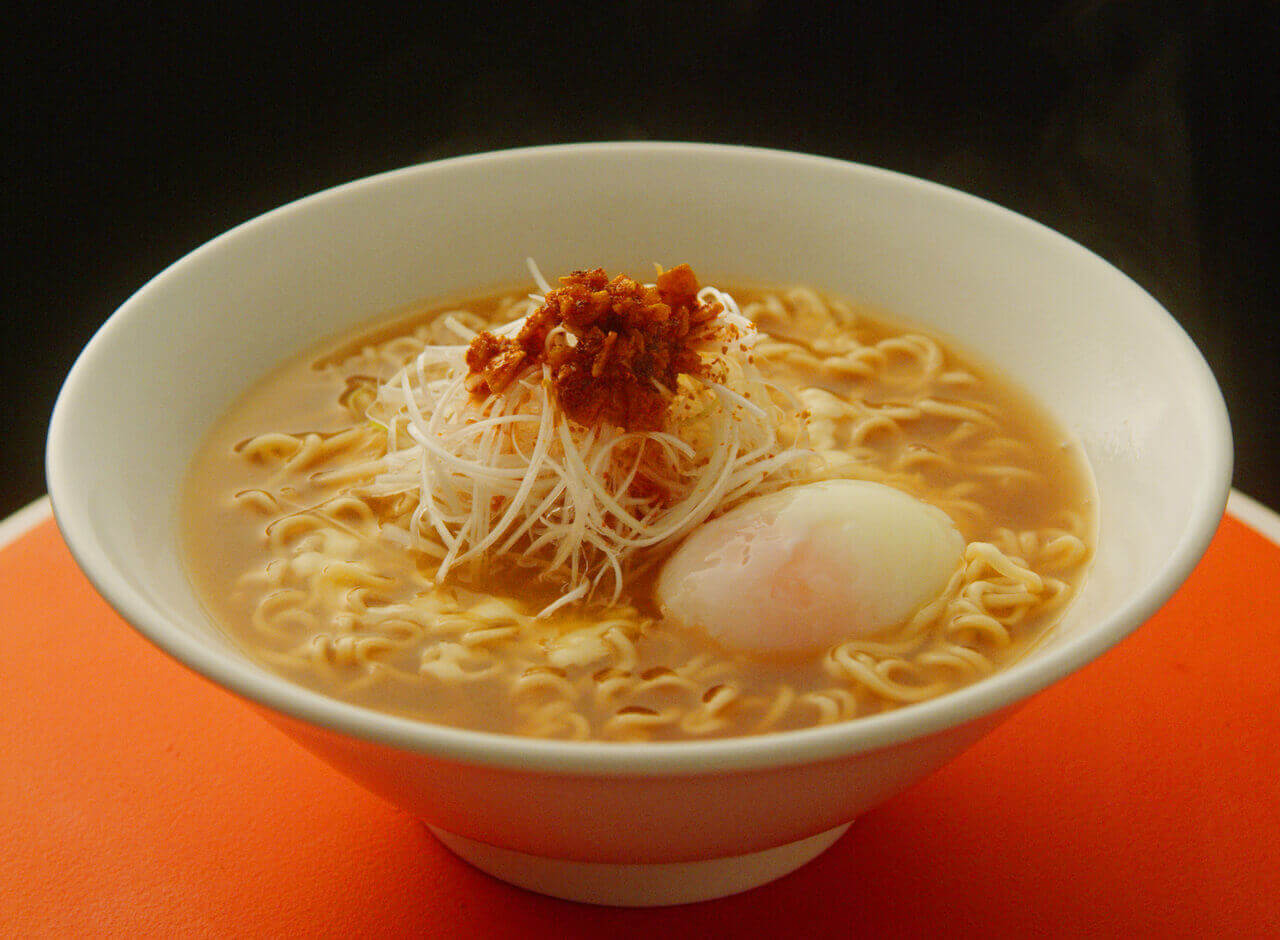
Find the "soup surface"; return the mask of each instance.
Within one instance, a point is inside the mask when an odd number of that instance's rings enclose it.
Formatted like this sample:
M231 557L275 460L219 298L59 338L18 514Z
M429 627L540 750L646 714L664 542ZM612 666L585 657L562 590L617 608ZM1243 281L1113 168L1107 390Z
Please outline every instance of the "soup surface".
M755 367L794 407L778 433L817 454L788 470L790 484L841 478L881 482L943 510L963 537L962 559L943 592L893 629L789 655L723 647L704 631L666 619L654 596L658 572L680 539L647 548L627 568L616 598L603 589L539 617L566 590L563 582L495 556L438 575L442 549L401 544L385 523L408 512L377 480L385 472L388 432L371 411L380 388L429 346L464 345L471 334L528 315L537 305L519 290L417 307L290 361L250 390L212 430L193 463L185 491L186 551L193 583L215 619L250 658L304 686L347 701L428 722L522 735L576 739L665 740L753 734L841 721L916 702L977 680L1015 659L1050 629L1084 577L1095 529L1092 484L1077 446L1042 410L984 365L942 340L808 288L729 288L762 335L751 352Z

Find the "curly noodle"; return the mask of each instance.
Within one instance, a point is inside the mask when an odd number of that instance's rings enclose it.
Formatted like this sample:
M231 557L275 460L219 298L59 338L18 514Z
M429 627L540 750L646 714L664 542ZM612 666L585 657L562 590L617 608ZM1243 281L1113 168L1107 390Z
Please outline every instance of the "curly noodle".
M961 564L943 593L890 635L840 644L803 662L762 662L714 648L707 639L663 625L645 592L664 551L640 553L623 573L630 587L616 603L571 604L542 619L533 616L550 590L533 569L481 567L458 578L436 578L444 547L407 547L419 533L411 503L374 486L393 431L365 419L378 384L433 344L464 344L478 332L517 319L531 308L526 298L508 297L470 309L448 309L416 327L338 348L310 366L331 383L346 426L326 433L267 431L240 441L231 459L240 469L225 506L257 526L257 556L229 579L226 618L251 657L325 692L431 721L549 738L643 740L752 734L841 721L926 699L990 674L1044 632L1069 601L1091 556L1092 519L1080 482L1067 486L1050 471L1045 442L1027 433L1028 419L992 379L925 334L891 329L847 304L798 288L745 294L742 312L766 334L753 351L760 372L797 395L809 444L823 459L806 472L808 479L849 478L880 481L938 506L951 516L968 541ZM793 425L779 431L795 441L802 428Z

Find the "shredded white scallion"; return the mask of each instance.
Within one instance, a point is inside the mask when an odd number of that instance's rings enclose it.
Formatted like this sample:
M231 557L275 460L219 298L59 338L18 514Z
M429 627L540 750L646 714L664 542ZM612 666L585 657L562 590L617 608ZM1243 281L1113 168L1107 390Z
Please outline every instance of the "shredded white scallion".
M614 601L621 592L629 558L639 551L679 538L712 515L744 499L785 485L812 454L801 440L785 440L781 431L802 407L764 381L750 360L758 334L729 293L704 285L698 300L721 305L714 324L733 340L704 341L693 347L722 381L683 376L663 428L650 432L625 430L606 423L588 428L570 419L558 405L546 363L528 364L503 391L477 400L467 388L466 345L430 346L379 390L369 418L387 429L388 453L370 491L376 495L410 494L417 503L408 520L383 525L387 539L440 559L436 577L441 581L458 568L505 555L566 583L561 596L541 611L539 617L591 596L607 580ZM552 289L530 258L529 270L544 295ZM502 335L514 335L524 323L523 317L499 328ZM464 339L471 330L456 321L445 324ZM544 297L529 296L537 309Z

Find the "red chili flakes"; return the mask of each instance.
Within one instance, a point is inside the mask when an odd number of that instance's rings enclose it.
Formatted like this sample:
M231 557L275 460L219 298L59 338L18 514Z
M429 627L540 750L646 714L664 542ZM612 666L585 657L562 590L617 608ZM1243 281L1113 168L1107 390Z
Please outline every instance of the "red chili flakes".
M722 310L722 305L699 302L697 277L686 263L658 275L656 285L649 288L622 274L610 279L602 268L571 273L546 295L544 304L529 316L515 338L482 332L471 342L466 354L469 392L480 398L503 391L527 366L544 363L550 365L552 384L559 404L571 419L587 426L604 420L631 432L660 429L682 373L715 379L693 346L712 338L735 339L736 335L717 336L711 323Z

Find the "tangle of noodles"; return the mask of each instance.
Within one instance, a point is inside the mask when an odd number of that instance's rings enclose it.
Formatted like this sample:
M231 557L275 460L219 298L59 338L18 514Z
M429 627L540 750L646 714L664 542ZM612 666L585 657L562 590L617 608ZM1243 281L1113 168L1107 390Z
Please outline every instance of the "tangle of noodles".
M646 442L696 510L664 522L609 473L633 465L638 439L614 428L576 437L547 406L540 374L530 372L503 403L460 418L464 397L449 398L460 350L480 329L500 330L529 313L536 300L516 293L431 310L294 363L256 388L211 435L193 468L186 494L190 567L207 603L249 656L305 685L360 704L428 721L518 734L571 739L654 740L752 734L843 721L928 698L981 678L1015 658L1049 629L1079 585L1091 554L1093 519L1089 480L1079 457L1043 413L974 361L921 332L905 330L807 288L734 291L740 313L762 333L725 385L686 388L682 419L716 440L709 462L677 438ZM650 595L655 571L683 532L753 493L828 477L874 480L903 490L948 512L967 542L961 565L942 594L896 630L874 639L844 642L811 657L780 659L725 652L701 634L662 623ZM744 427L705 420L715 403L730 410L767 412L768 420ZM576 481L557 471L570 461L581 464ZM537 530L551 505L571 506ZM820 459L796 459L797 441Z

